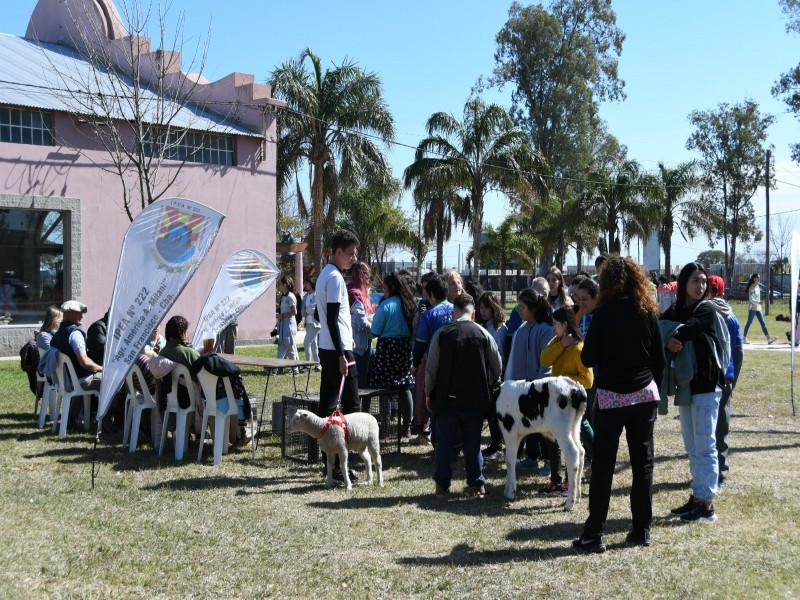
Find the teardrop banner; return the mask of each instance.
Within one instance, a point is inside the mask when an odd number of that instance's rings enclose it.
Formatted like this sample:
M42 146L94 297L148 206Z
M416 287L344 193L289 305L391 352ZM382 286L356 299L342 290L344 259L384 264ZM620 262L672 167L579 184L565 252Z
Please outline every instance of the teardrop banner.
M98 424L106 413L115 393L119 389L136 358L173 305L207 255L220 228L224 215L204 205L184 197L158 200L137 215L125 234L109 313L102 379L99 396Z
M222 266L198 319L192 343L194 347L199 348L205 332L212 332L216 335L231 323L240 315L274 283L279 274L279 269L269 258L259 251L251 249L242 249L230 256Z

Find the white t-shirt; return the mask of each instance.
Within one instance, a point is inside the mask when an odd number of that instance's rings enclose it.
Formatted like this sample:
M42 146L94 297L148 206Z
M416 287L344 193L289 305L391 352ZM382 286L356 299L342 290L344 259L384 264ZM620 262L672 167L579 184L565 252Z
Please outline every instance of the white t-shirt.
M328 303L339 303L339 309L337 320L339 331L344 350L353 350L353 337L351 325L349 304L346 286L342 274L334 264L329 263L322 271L317 281L316 287L317 301L317 310L321 327L319 342L319 348L327 350L336 350L327 323L327 317Z

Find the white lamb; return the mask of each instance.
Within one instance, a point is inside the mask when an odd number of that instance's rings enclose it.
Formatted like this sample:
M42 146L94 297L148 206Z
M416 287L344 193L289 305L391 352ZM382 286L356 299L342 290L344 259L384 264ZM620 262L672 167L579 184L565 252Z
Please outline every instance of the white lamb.
M569 378L561 376L544 378L533 381L508 381L503 383L496 405L496 412L503 435L505 444L507 475L504 493L508 499L513 500L517 489L516 466L518 448L523 438L532 433L540 433L558 442L564 456L568 475L569 489L564 511L570 511L581 496L581 477L583 470L585 452L580 441L580 425L586 408L587 396L583 387Z
M353 489L348 473L348 450L358 453L366 463L367 471L367 484L371 485L373 481L372 466L373 460L377 473L378 486L383 486L382 464L380 454L378 422L372 414L360 412L352 413L345 416L347 439L342 427L309 411L300 409L294 414L287 427L288 432L304 432L317 439L319 446L327 455L327 477L324 485L327 489L334 485L333 472L335 455L339 456L340 467L347 489ZM322 433L327 423L327 429Z

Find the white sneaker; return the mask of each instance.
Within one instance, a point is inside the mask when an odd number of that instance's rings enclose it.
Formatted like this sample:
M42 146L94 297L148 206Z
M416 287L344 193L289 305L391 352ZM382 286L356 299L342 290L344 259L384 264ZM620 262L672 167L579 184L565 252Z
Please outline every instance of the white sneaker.
M768 338L768 343L769 345L773 344L776 340L777 338L773 336Z

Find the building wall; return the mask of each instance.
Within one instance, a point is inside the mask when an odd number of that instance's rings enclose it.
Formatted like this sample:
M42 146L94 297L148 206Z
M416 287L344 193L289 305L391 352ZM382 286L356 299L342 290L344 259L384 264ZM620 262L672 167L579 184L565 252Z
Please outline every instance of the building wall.
M65 288L90 308L84 323L88 324L102 316L109 305L116 275L122 239L130 222L123 208L121 183L117 175L103 171L102 166L108 164L108 154L103 150L96 149L79 152L69 146L89 147L92 143L83 131L77 130L68 114L55 113L53 123L56 136L64 145L46 146L0 143L0 206L75 210L71 225L73 266L65 275ZM186 197L210 206L226 215L210 253L169 314L183 314L194 324L221 265L232 253L243 248L254 248L275 259L275 204L276 198L275 145L257 138L236 137L236 167L185 163L176 182L165 197ZM270 289L239 318L239 338L245 340L264 340L274 325L274 289ZM31 327L5 326L0 330L0 355L15 354L30 334ZM174 173L173 163L166 160L164 177ZM275 139L274 121L267 137Z

